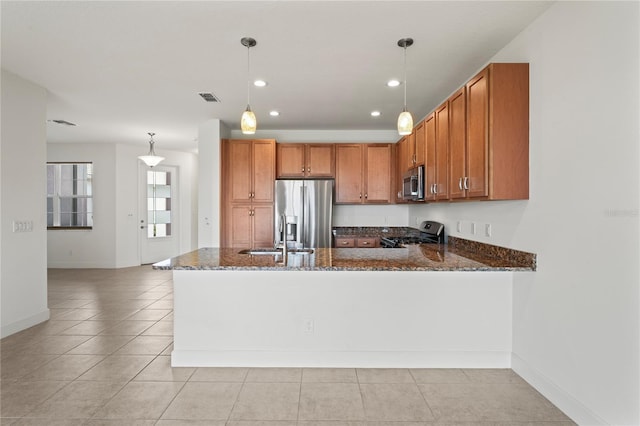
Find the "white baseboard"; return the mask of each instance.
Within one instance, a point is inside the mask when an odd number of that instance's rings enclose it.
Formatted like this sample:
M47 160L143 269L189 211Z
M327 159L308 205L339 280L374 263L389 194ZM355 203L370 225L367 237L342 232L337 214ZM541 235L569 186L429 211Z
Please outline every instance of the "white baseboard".
M420 351L412 352L336 352L330 351L322 352L312 351L308 352L242 351L199 351L177 350L173 349L171 356L171 363L173 367L285 367L362 368L509 368L511 361L511 352L424 352Z
M561 388L551 380L540 372L533 368L517 355L512 353L511 367L514 371L568 416L575 422L580 425L607 425L609 424L574 397Z
M113 269L117 266L111 262L91 261L84 262L82 261L53 261L49 260L46 268L53 269Z
M48 320L50 317L50 312L48 308L36 314L12 323L8 324L3 324L0 328L0 338L3 338L28 328Z

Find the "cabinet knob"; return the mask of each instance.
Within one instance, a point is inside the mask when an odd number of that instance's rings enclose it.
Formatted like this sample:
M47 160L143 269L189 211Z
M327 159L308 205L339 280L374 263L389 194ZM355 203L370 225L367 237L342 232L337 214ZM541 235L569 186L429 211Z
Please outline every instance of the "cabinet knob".
M463 179L461 176L459 179L459 189L462 190L463 190Z
M464 177L463 183L463 187L465 190L469 190L469 184L468 186L469 180L469 178L468 177Z
M348 245L349 244L348 241L342 241L341 244L344 245Z
M367 241L365 241L361 244L365 245L369 245L370 243Z
M365 193L365 199L368 199L368 195L369 194Z
M360 193L359 196L360 199L362 199L362 193Z
M305 172L305 168L304 165L301 169L301 172L304 173Z

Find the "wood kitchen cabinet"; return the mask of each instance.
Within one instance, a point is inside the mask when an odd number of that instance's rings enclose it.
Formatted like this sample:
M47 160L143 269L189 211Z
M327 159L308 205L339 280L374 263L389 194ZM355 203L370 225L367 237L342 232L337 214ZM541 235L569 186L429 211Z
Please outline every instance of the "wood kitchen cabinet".
M275 140L267 139L257 140L227 140L223 145L223 180L225 184L225 191L229 197L228 201L233 203L240 202L273 202L274 198L275 163Z
M380 246L380 239L376 237L336 237L334 243L334 247L351 248L375 248Z
M274 234L273 230L274 218L274 212L273 205L265 204L230 204L227 208L228 212L227 217L227 230L228 240L224 247L241 248L249 248L270 247L274 247Z
M450 139L450 199L483 199L490 200L529 199L529 147L528 143L529 127L529 67L527 63L492 63L475 76L459 92L463 94L455 100L455 104L450 100Z
M393 165L392 144L336 144L336 204L387 204L392 202L391 191L392 174L394 169Z
M424 177L425 181L425 201L436 201L436 186L435 188L437 171L436 132L436 126L435 111L426 117L423 122L423 132L425 155L425 159L424 163L425 167Z
M334 144L305 144L289 143L285 144L279 143L277 146L277 178L335 178L335 148Z
M454 93L448 100L449 106L449 199L464 198L466 195L465 186L468 182L466 169L467 161L466 114L466 107L465 86Z
M221 209L221 245L225 247L246 248L269 247L273 246L274 233L273 229L274 223L273 217L276 146L275 140L269 139L257 139L253 140L222 140L222 147L221 176L222 180Z
M395 169L393 175L392 187L394 190L392 196L395 200L395 204L404 204L408 202L403 197L403 176L406 171L405 169L406 137L404 137L395 143L393 153L395 164Z
M448 174L449 150L449 103L447 100L434 111L435 151L435 164L433 190L429 187L425 188L431 191L433 195L432 199L436 201L441 200L448 199L449 195ZM427 152L427 157L431 154Z

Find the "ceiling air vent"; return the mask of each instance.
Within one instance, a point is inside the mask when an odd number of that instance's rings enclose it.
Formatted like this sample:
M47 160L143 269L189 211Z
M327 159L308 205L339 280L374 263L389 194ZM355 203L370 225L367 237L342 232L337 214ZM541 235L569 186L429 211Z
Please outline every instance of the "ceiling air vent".
M221 102L219 98L218 98L212 93L199 93L200 96L207 102L214 102L219 103Z
M53 119L54 120L49 120L47 121L62 125L71 126L76 126L76 124L69 122L65 120Z

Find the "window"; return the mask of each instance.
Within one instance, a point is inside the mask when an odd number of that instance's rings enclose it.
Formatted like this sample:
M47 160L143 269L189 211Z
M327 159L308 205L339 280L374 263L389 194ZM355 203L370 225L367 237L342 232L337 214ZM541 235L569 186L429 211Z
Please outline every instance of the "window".
M47 229L91 229L93 225L93 210L92 187L93 170L92 163L47 163Z
M148 225L147 238L167 237L171 236L171 173L162 171L153 171L149 170L147 173L147 199Z

